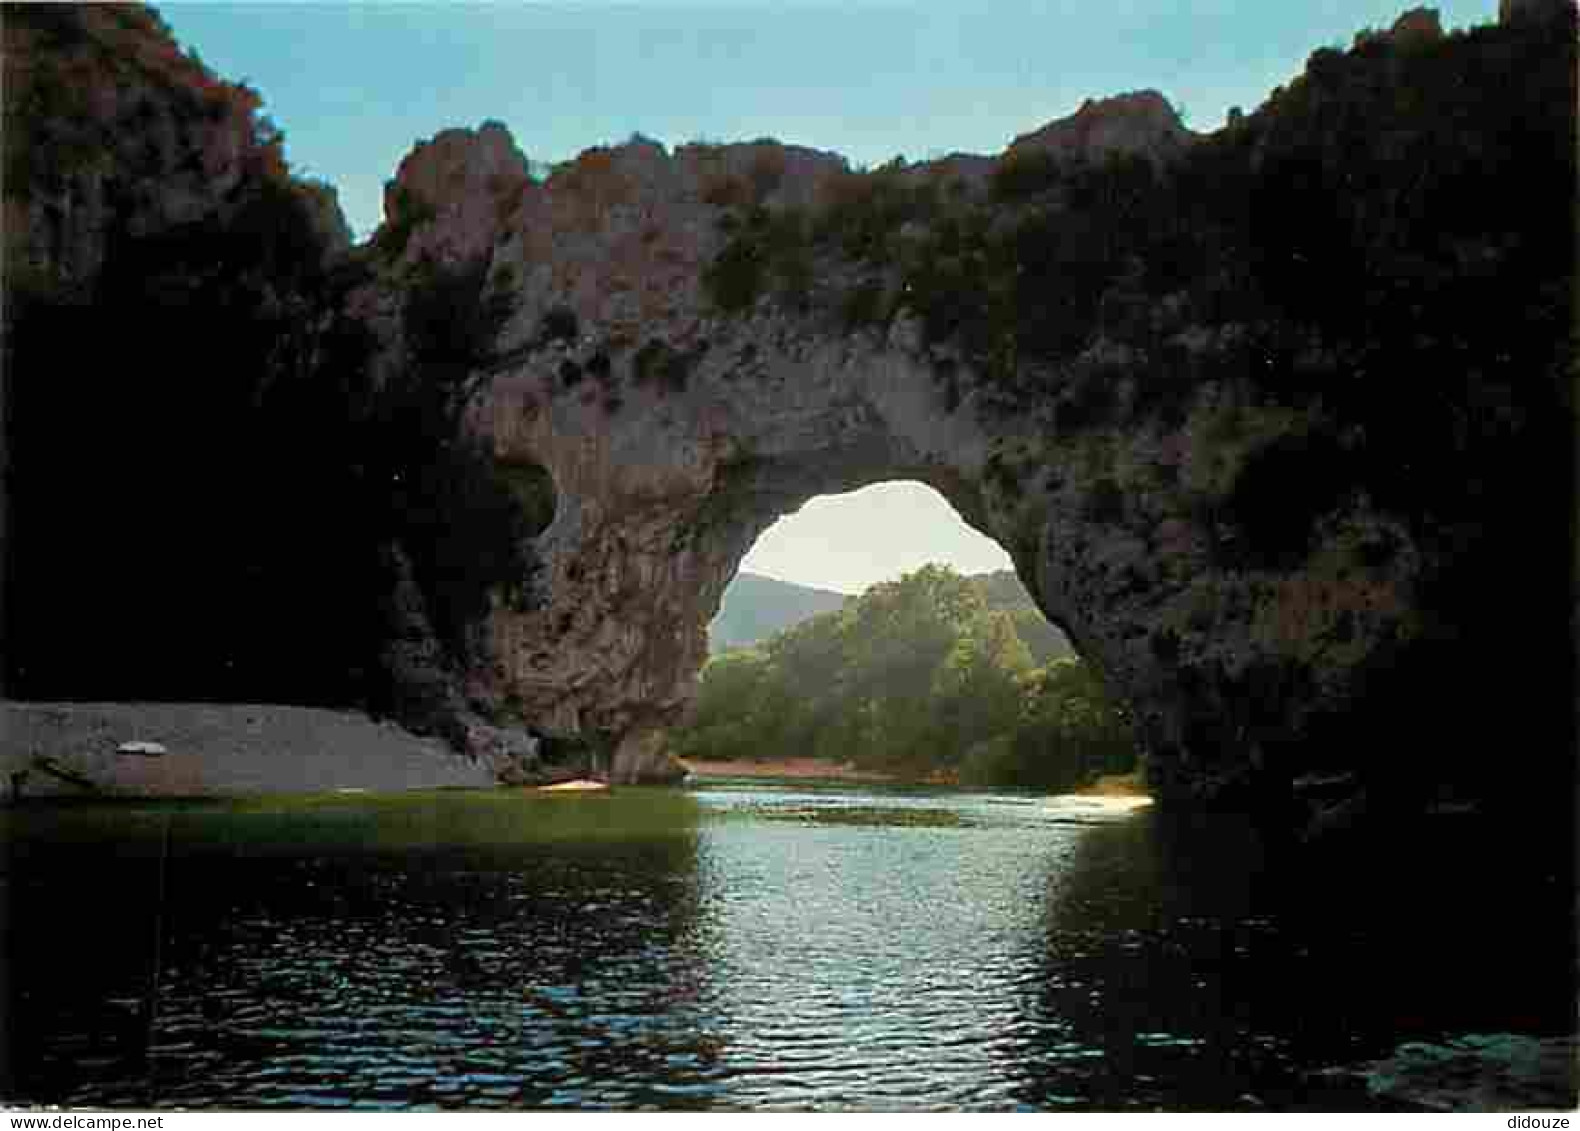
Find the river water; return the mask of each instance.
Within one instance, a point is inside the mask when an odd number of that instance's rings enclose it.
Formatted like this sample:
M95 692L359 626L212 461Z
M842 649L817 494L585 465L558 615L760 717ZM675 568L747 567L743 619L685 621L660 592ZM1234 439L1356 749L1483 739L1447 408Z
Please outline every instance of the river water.
M718 783L704 788L551 796L506 791L217 804L24 807L0 815L6 920L0 1096L12 1102L92 1106L338 1109L1351 1109L1369 1102L1355 1087L1314 1073L1384 1054L1400 1041L1479 1031L1563 1032L1573 1014L1570 942L1512 928L1538 914L1543 885L1482 877L1441 846L1401 843L1344 867L1286 862L1234 818L1186 820L1110 802L945 790Z

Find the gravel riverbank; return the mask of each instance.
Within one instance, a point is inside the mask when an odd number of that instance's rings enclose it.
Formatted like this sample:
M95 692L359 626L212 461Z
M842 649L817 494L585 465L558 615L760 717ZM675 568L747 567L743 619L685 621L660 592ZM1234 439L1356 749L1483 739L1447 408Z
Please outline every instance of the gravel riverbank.
M358 713L272 705L148 703L40 703L0 702L0 801L31 797L112 796L191 797L270 793L302 793L350 789L390 791L458 786L486 788L496 783L489 767L457 755L438 739L424 738ZM163 754L117 753L130 743L154 744Z

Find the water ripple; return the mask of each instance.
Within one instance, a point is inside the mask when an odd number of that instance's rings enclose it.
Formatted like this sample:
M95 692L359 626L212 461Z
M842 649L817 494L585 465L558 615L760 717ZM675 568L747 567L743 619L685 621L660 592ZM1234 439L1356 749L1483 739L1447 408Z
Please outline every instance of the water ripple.
M151 945L71 950L69 939L21 936L20 961L55 955L80 977L16 991L10 1004L37 1041L16 1068L30 1101L98 1105L311 1109L840 1110L993 1110L1245 1106L1244 1095L1293 1095L1302 1065L1356 1058L1358 1006L1338 1015L1320 1008L1346 985L1365 933L1269 909L1236 853L1219 856L1224 881L1179 882L1146 817L1078 801L930 792L793 789L705 791L686 829L624 840L482 841L418 846L250 851L236 829L177 854L163 882L169 901L155 923L150 855L60 854L56 871L15 871L18 923L41 921L48 892L73 889L125 926L124 940L162 940L156 994Z

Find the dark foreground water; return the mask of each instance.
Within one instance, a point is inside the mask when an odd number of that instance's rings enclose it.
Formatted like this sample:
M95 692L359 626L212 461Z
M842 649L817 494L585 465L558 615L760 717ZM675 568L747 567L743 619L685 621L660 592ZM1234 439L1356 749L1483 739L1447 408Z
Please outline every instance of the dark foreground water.
M5 939L0 1096L15 1103L263 1108L1352 1108L1365 1096L1312 1072L1382 1054L1401 1041L1480 1031L1564 1032L1572 1019L1572 947L1540 869L1477 868L1496 854L1458 838L1389 842L1319 872L1269 856L1255 834L1230 818L1184 822L1094 802L958 792L723 785L694 791L631 790L605 795L461 794L197 806L27 807L1 814Z

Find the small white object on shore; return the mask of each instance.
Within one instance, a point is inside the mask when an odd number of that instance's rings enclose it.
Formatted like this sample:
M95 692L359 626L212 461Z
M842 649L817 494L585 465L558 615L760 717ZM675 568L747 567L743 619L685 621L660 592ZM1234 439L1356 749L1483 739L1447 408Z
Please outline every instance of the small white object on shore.
M575 779L550 785L538 787L539 791L548 792L569 792L600 791L609 789L608 783L589 779Z
M153 757L163 756L168 752L166 747L160 743L149 741L132 741L121 744L117 749L117 754Z

